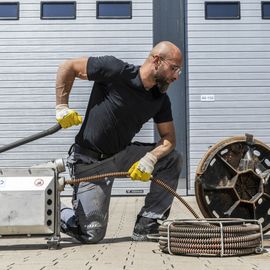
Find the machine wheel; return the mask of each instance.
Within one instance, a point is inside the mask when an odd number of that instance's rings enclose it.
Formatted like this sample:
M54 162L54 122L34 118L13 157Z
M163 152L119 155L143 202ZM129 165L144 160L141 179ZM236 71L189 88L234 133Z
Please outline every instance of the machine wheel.
M246 134L246 136L239 136L226 139L216 144L210 148L202 159L196 171L195 188L196 200L203 215L207 218L232 218L255 219L261 223L264 232L267 232L270 228L270 148L263 143L253 138L253 136Z

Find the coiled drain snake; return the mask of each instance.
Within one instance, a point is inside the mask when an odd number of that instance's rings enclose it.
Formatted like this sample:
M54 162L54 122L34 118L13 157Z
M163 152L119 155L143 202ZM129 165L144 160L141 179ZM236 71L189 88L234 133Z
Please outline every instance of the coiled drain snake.
M159 237L149 237L159 240L160 249L165 253L198 256L198 255L217 256L236 256L262 252L263 248L262 244L263 240L262 225L256 220L230 219L200 219L199 216L185 200L169 186L160 179L151 178L151 181L157 184L173 195L175 197L189 210L196 219L194 220L184 220L164 221L159 227ZM65 184L78 184L82 182L88 182L100 180L103 180L110 177L129 177L128 172L112 172L114 173L109 173L91 176L75 179L65 180Z
M163 252L173 254L180 254L198 256L202 255L207 256L237 256L255 253L260 253L264 250L262 245L263 241L262 227L257 220L229 219L197 219L195 220L183 220L165 221L159 228L159 242L160 248Z

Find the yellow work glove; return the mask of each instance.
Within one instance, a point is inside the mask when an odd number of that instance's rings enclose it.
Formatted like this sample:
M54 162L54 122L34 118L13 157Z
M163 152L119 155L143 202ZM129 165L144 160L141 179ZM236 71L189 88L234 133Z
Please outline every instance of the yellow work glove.
M56 119L59 124L60 124L62 128L68 128L74 125L78 125L82 123L82 117L76 111L69 109L68 105L66 104L61 104L56 106Z
M128 172L130 174L130 178L133 180L137 180L144 181L144 182L149 181L152 175L151 175L154 169L154 167L157 161L157 159L154 155L149 152L145 154L145 156L138 161L134 163L131 167Z

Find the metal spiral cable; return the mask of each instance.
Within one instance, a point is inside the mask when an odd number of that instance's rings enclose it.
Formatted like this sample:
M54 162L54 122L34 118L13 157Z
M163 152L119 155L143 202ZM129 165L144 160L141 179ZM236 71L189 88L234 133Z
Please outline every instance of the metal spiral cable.
M199 216L186 201L169 186L160 179L151 178L151 181L163 188L179 200L191 213L196 219L194 220L186 220L164 221L159 227L159 236L149 236L149 238L159 240L159 244L160 248L163 252L177 255L208 256L237 256L263 252L263 248L262 244L263 240L262 227L258 221L254 220L247 221L242 219L200 219ZM103 180L112 177L129 177L129 172L114 172L74 179L65 180L65 184L78 184L84 182L89 182Z
M90 176L82 178L75 179L65 180L65 184L78 184L82 182L88 182L100 180L103 180L110 177L129 177L129 173L127 172L114 172L112 173L107 173L98 175ZM163 181L159 179L151 178L151 181L155 183L163 188L170 193L180 201L192 214L195 218L199 218L199 216L186 201L169 186Z
M196 220L185 220L165 221L159 228L159 244L162 251L166 253L181 255L212 256L228 256L245 255L255 253L259 253L263 251L262 242L262 227L257 221L253 220L231 219L211 219L203 220L198 219Z

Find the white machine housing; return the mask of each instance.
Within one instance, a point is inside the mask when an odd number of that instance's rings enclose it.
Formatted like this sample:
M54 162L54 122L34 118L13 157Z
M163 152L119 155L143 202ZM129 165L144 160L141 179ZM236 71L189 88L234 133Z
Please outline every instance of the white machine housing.
M51 236L51 240L47 242L50 245L59 245L60 241L60 195L59 180L58 173L64 171L64 165L62 160L53 162L50 162L46 164L28 168L8 168L0 169L0 236L13 236L24 235L29 237L32 236Z

